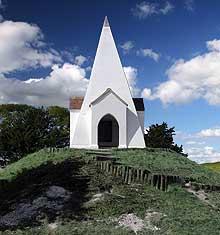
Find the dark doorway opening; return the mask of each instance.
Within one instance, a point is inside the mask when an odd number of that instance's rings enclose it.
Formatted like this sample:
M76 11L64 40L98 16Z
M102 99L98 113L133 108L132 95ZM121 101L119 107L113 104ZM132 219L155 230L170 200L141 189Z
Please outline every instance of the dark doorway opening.
M105 115L100 121L98 125L98 144L99 148L118 147L119 143L119 126L117 121L112 115L108 114L109 115Z

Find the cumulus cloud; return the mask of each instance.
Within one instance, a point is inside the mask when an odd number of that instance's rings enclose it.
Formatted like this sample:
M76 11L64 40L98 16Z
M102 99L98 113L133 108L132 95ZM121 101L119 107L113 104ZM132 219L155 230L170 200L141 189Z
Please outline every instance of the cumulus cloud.
M187 141L186 144L189 145L204 145L205 144L204 140L203 142L195 141L191 140L193 141Z
M152 59L157 62L158 62L158 61L160 57L160 55L151 49L145 48L147 49L141 49L137 51L137 55L145 57L148 57Z
M209 146L200 147L202 146L198 147L192 147L184 149L184 151L188 153L190 159L197 162L198 163L212 162L216 162L220 161L220 152L216 150L213 147Z
M69 98L74 95L84 95L88 84L88 79L85 78L86 74L85 70L77 65L65 63L65 64L61 66L57 65L53 65L51 73L45 78L41 78L39 79L33 78L23 81L16 79L10 79L2 76L0 79L0 103L23 103L33 105L47 105L45 106L53 105L57 105L67 107L69 102Z
M126 41L126 42L120 45L120 47L124 50L122 51L126 54L128 54L132 48L134 48L134 43L131 41Z
M220 40L215 39L211 41L207 41L206 43L207 47L210 51L220 51Z
M151 100L152 98L151 89L145 88L144 88L141 93L141 97L145 98L146 99Z
M151 96L146 98L155 99L159 99L165 104L169 104L174 103L178 104L190 102L197 99L203 99L207 101L210 105L220 105L220 64L220 46L219 44L220 40L207 41L207 46L209 51L203 54L197 56L187 61L181 59L177 61L166 71L166 75L168 76L168 80L160 84L155 88L151 92Z
M4 21L0 23L0 73L6 74L18 70L23 70L28 68L45 67L50 67L53 63L62 62L62 60L58 52L52 48L48 48L44 40L44 36L38 26L22 22Z
M210 129L205 129L200 131L198 134L199 137L220 137L220 128L208 128Z
M145 19L150 16L155 15L161 15L159 14L165 15L169 13L169 12L173 10L174 6L169 2L168 1L163 5L155 3L152 3L144 1L139 4L136 4L135 8L132 8L132 14L140 19Z
M75 63L80 66L82 66L87 60L87 58L85 56L79 55L75 57Z
M169 12L173 10L174 6L169 2L166 2L164 7L160 8L159 12L160 12L165 15L169 13Z
M183 144L184 148L184 152L187 153L190 159L197 162L197 163L212 162L220 161L220 149L218 148L219 136L219 132L218 128L211 128L209 129L205 129L198 132L190 133L181 132L179 131L175 137L175 142Z
M0 75L0 104L9 103L23 103L37 106L42 105L48 106L53 105L57 105L65 107L68 107L69 101L70 96L84 96L89 82L89 79L86 78L86 68L83 68L76 64L65 63L62 65L53 65L52 70L48 76L41 78L31 78L27 80L23 81L14 78L10 78ZM129 66L124 68L124 70L130 86L131 91L134 96L138 96L140 91L137 87L137 77L138 73L136 68Z
M125 74L129 84L132 95L135 97L139 96L140 92L140 90L137 86L138 72L136 68L129 66L127 67L123 67Z

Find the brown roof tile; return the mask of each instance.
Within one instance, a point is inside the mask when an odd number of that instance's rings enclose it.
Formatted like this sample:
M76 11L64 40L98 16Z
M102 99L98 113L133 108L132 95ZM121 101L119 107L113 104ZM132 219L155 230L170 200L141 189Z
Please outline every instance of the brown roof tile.
M72 97L71 99L70 97L69 109L81 109L82 104L84 99L84 97Z

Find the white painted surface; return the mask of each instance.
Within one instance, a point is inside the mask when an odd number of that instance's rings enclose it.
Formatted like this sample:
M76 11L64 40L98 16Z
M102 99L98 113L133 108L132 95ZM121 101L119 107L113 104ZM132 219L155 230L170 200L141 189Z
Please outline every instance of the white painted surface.
M94 146L98 145L98 126L99 122L102 118L103 117L108 114L112 115L117 121L119 126L119 148L126 148L127 146L127 130L126 126L127 120L126 121L127 115L127 105L122 101L113 93L110 91L107 96L104 97L104 99L100 99L99 102L98 102L91 106L92 112L92 145Z
M104 24L102 30L96 55L93 67L91 74L90 81L82 106L76 125L75 131L71 130L72 139L71 142L70 147L81 148L98 148L97 143L97 126L98 116L100 119L107 113L112 114L120 124L120 147L145 147L144 137L137 113L133 102L129 86L118 54L110 28L108 24ZM91 102L95 100L103 94L109 87L110 89L127 104L126 108L113 94L106 96L103 102L103 106L99 105L90 107Z
M141 126L142 131L144 134L144 120L145 112L143 111L137 111L139 122Z
M73 135L75 131L76 125L80 111L79 109L75 110L73 109L71 110L70 111L70 145L72 145L73 137Z

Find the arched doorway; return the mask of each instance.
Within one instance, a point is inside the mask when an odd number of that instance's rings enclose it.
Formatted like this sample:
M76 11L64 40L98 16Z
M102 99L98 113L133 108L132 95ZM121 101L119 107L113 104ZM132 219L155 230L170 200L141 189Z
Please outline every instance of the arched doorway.
M108 114L109 115L105 115L100 121L98 125L98 144L99 148L118 147L119 143L119 126L117 121L112 115Z

